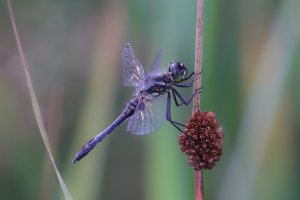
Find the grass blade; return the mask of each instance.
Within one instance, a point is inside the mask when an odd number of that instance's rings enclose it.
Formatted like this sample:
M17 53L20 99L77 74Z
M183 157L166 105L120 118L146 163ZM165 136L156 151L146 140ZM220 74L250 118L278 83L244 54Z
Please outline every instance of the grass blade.
M21 44L15 21L13 12L11 2L10 0L6 0L7 4L10 18L17 45L25 75L27 87L29 92L34 114L38 125L39 130L49 156L62 189L65 197L65 199L70 200L72 199L71 195L57 167L53 157L45 127L44 122L43 122L41 113L36 96L34 91L33 86L29 72L27 63L24 54Z

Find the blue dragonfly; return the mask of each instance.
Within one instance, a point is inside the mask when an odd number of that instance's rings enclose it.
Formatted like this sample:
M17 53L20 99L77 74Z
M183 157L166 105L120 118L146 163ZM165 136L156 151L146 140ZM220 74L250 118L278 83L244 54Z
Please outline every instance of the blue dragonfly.
M131 46L128 42L124 48L122 57L123 73L123 82L124 86L128 86L136 88L132 99L127 104L124 110L114 122L104 130L89 141L77 152L73 160L73 164L80 160L85 156L100 142L117 127L127 119L128 119L127 131L137 135L143 135L151 133L161 126L164 120L163 117L173 125L178 130L183 133L181 127L185 126L178 122L172 120L171 115L171 98L173 97L176 106L189 105L195 94L201 92L201 88L197 89L190 99L185 100L176 88L188 88L192 86L194 78L194 72L189 75L186 66L182 63L176 61L172 61L169 63L166 71L161 68L160 65L162 57L162 51L160 50L157 54L148 72L146 74L140 62L136 58ZM161 109L162 103L166 105L166 109Z

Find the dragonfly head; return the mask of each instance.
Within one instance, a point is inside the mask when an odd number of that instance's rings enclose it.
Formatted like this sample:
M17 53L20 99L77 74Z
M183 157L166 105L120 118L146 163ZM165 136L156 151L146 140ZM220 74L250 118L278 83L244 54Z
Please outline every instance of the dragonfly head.
M171 61L168 66L168 71L172 73L172 77L174 81L178 83L183 81L186 77L188 72L186 66L182 63L175 61Z

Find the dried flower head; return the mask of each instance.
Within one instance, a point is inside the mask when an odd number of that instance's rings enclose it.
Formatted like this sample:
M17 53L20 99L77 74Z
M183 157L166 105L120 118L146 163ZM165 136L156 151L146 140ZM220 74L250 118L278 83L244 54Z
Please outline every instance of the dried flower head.
M205 169L209 169L213 168L217 161L219 161L222 154L222 149L223 131L219 126L215 117L215 112L201 112L200 110L196 110L190 118L186 125L185 133L180 134L179 138L179 143L181 147L181 151L187 155L188 161L189 164L194 167L195 170Z

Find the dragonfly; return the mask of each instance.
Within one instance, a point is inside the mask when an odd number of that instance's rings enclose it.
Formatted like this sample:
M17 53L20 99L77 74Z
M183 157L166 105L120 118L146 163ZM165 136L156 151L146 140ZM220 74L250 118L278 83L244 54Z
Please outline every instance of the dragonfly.
M173 99L176 106L189 105L193 99L194 95L201 92L201 88L197 89L190 98L186 99L178 92L177 88L188 88L192 86L194 78L194 72L189 74L185 64L175 61L170 61L165 71L160 66L163 53L162 50L159 50L148 72L145 72L143 66L136 58L132 47L128 42L123 49L122 57L123 77L123 85L135 88L134 94L131 100L127 104L123 111L113 123L104 130L89 141L77 152L73 160L73 164L77 162L87 155L92 149L108 135L127 119L128 119L127 131L128 131L136 135L143 135L151 133L160 127L165 119L169 122L177 129L184 134L182 130L183 124L172 120L171 113L171 100ZM166 105L166 109L161 109L162 104Z

